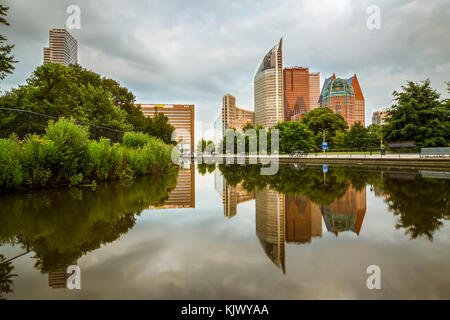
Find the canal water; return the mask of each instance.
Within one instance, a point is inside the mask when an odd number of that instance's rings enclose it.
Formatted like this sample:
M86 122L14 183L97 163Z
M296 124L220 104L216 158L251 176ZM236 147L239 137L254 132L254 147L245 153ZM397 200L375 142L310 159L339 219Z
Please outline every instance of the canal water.
M86 188L58 189L0 195L0 295L7 299L357 299L421 299L450 298L450 185L449 172L354 167L285 165L273 176L262 176L258 165L223 165L186 163L158 178L145 177L130 184L117 182L97 185L96 189ZM66 285L70 274L65 273L70 266L79 266L80 289L69 290Z

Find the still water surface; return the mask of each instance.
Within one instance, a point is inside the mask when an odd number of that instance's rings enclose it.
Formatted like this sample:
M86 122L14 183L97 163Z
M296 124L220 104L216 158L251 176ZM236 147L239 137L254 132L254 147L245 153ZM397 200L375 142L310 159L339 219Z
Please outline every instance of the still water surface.
M180 168L161 177L140 179L131 185L112 183L100 185L94 190L86 188L49 190L0 196L0 294L7 299L344 299L350 298L387 299L450 298L450 186L449 173L381 168L302 166L286 165L274 176L260 176L258 166L183 164ZM81 290L67 290L64 270L75 263L81 269ZM366 268L374 264L381 268L381 290L368 290Z

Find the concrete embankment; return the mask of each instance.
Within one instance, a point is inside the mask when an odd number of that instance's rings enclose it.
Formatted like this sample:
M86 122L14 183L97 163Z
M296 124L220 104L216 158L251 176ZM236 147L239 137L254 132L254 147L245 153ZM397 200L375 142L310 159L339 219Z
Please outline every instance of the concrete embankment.
M412 168L419 169L424 168L432 170L450 170L450 157L429 157L421 158L417 156L403 156L397 157L393 156L370 156L364 157L364 155L339 155L339 157L331 155L327 157L320 156L296 157L279 156L279 162L284 164L295 163L299 163L305 165L311 164L312 165L324 164L331 165L357 166L376 167L393 167ZM240 156L203 156L204 161L212 161L222 163L238 163L244 159L245 159L245 163L249 163L257 157L255 156L246 157ZM258 162L262 162L275 161L275 156L265 156L261 157L258 157Z

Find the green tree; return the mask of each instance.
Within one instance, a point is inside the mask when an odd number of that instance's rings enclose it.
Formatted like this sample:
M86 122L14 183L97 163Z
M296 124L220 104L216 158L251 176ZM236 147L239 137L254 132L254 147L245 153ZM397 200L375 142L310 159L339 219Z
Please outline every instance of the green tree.
M367 129L368 137L368 147L372 149L379 149L381 145L381 141L383 136L383 126L375 124L371 124Z
M309 130L311 130L316 136L318 133L322 134L322 130L326 129L328 133L332 136L334 136L336 131L341 130L341 131L346 130L348 126L345 120L342 115L333 113L333 111L329 108L316 108L311 111L302 118L301 122L306 125Z
M440 95L437 91L431 88L429 79L421 82L415 83L411 81L407 81L407 86L402 86L402 92L394 91L393 95L395 103L388 112L387 123L384 129L384 134L386 141L390 142L405 141L414 141L418 148L425 147L433 147L448 146L450 137L450 106L448 100L441 100Z
M288 121L284 122L281 122L274 127L279 130L280 150L281 153L289 153L295 150L309 151L314 148L314 144L313 133L307 129L306 125L297 121Z
M313 132L315 137L314 139L316 148L321 149L323 140L323 136L325 133L325 141L331 142L330 147L335 147L332 145L333 139L337 131L342 131L347 130L348 126L345 120L342 115L333 113L333 111L329 108L323 107L325 108L316 108L311 111L302 118L301 122L305 124L309 130Z
M15 68L13 64L17 62L11 52L15 45L6 45L7 38L0 34L0 81L6 78L7 74L11 74ZM8 26L10 25L5 18L9 9L9 7L4 6L0 4L0 24Z
M123 87L115 80L102 77L98 74L76 65L64 66L60 64L49 63L38 67L28 79L26 84L5 93L0 99L0 105L15 109L24 109L52 116L73 117L77 120L93 124L128 131L140 131L158 137L166 143L172 143L171 138L174 128L163 114L158 114L154 119L145 117L139 105L135 106L135 97L127 88Z
M355 122L351 127L347 134L346 134L344 139L345 145L346 148L355 149L364 149L368 148L369 143L369 139L368 130L359 122Z

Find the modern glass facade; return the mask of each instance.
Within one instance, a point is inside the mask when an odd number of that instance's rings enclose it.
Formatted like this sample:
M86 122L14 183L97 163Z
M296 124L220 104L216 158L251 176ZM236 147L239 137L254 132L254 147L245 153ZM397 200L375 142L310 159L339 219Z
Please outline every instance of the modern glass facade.
M282 37L279 43L272 48L265 56L254 78L254 99L255 125L261 125L266 128L271 127L284 120L283 95L282 41L283 43Z

